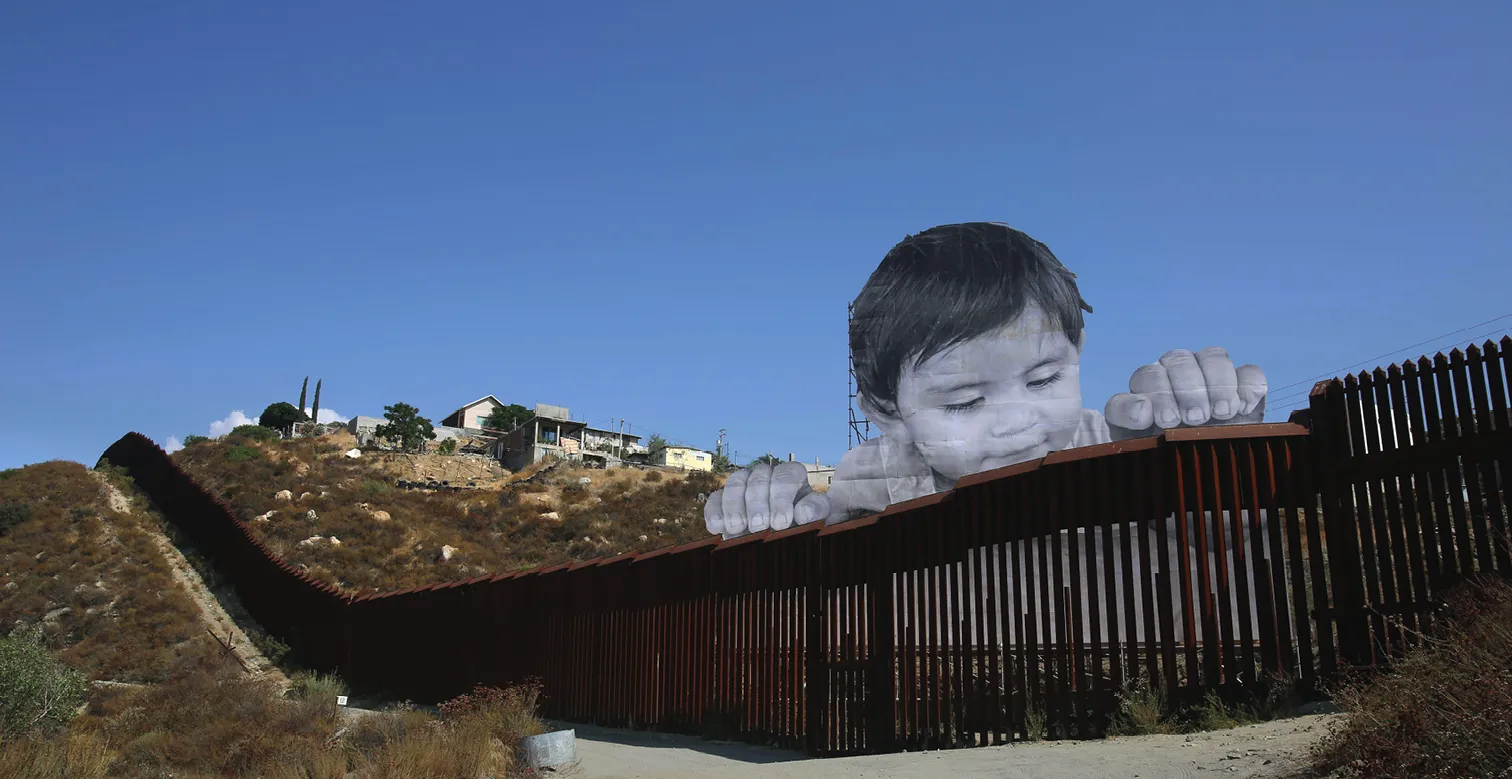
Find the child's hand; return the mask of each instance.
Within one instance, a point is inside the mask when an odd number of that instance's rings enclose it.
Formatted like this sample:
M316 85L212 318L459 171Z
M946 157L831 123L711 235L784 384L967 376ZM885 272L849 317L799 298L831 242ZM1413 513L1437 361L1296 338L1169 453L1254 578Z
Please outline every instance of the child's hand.
M1130 393L1116 395L1107 403L1105 417L1110 426L1136 431L1158 431L1182 426L1198 426L1210 424L1243 424L1263 421L1267 382L1263 371L1253 364L1235 367L1226 350L1218 347L1210 347L1195 353L1187 350L1174 350L1166 353L1157 364L1145 365L1136 370L1130 380Z
M808 482L808 472L802 463L787 462L775 467L763 464L740 470L730 475L723 489L716 491L709 496L704 507L706 526L710 532L729 538L770 529L780 530L826 518L830 512L830 501L826 495L813 492Z

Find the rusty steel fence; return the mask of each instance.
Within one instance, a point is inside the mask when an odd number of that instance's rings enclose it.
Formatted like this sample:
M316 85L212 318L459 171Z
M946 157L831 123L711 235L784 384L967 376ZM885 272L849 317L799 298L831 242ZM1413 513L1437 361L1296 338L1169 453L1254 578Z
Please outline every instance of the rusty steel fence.
M880 514L829 527L809 526L371 596L345 597L272 556L225 503L205 492L150 441L133 432L111 447L105 457L127 468L169 519L221 566L254 616L316 667L339 671L351 685L414 700L440 700L473 687L540 679L545 715L564 720L774 743L826 755L992 744L1035 737L1090 738L1105 734L1123 691L1147 686L1174 700L1283 683L1309 692L1344 670L1382 666L1423 641L1442 617L1443 593L1468 574L1511 573L1503 475L1512 446L1508 409L1510 339L1316 385L1306 409L1287 423L1175 430L1153 437L1053 453L1043 459L965 478L954 490L890 507Z

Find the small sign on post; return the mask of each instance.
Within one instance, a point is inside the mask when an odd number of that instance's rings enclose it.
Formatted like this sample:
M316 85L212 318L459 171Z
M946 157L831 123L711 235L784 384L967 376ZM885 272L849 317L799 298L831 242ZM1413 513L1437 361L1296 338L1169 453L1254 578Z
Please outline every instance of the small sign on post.
M347 705L348 697L346 696L337 696L337 706L343 706Z

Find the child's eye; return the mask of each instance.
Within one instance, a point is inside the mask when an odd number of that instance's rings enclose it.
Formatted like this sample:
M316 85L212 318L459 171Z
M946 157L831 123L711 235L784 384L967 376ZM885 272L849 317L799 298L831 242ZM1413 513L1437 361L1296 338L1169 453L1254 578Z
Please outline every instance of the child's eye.
M1048 377L1028 382L1028 386L1032 389L1042 389L1050 386L1059 381L1062 377L1062 372L1058 372Z
M970 410L976 408L983 402L983 398L978 398L965 403L947 405L943 406L944 410L951 413L958 413Z

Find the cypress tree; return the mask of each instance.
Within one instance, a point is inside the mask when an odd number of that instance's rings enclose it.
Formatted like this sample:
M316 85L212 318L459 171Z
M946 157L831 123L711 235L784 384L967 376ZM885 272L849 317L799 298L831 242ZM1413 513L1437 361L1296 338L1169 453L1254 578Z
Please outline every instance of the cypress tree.
M302 386L298 409L302 414L306 408L305 402L306 404L308 385L308 375L304 380Z
M314 397L313 406L311 412L311 420L318 422L318 413L320 404L320 400L322 380L318 379Z

